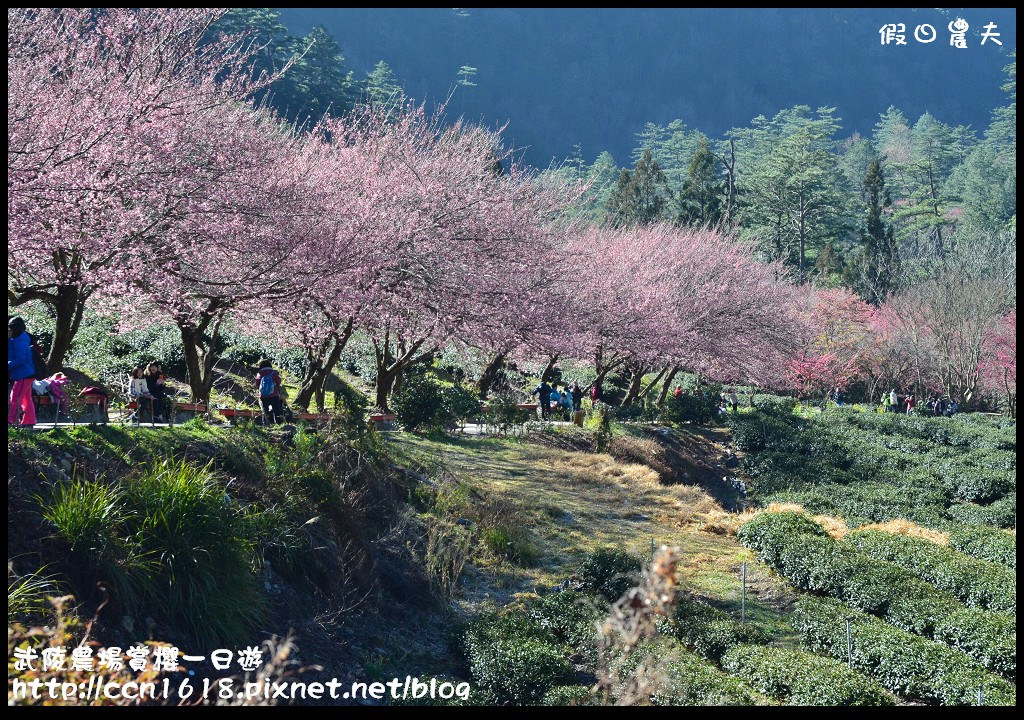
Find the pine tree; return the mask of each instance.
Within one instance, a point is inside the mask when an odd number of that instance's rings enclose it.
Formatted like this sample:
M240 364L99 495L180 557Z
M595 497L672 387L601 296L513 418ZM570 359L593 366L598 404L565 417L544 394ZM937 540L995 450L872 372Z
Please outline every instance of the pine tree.
M715 224L722 220L725 189L725 184L718 175L715 155L711 153L707 137L701 137L689 165L685 184L681 193L680 212L677 220L678 224L695 225Z

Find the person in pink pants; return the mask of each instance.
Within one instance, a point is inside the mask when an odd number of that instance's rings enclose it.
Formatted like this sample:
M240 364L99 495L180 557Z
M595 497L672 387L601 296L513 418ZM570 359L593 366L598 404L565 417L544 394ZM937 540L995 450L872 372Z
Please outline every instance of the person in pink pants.
M13 384L9 395L8 425L17 425L19 413L23 412L20 425L27 427L35 426L36 418L32 394L32 383L34 379L35 369L30 345L31 341L22 318L16 316L9 319L9 345L8 378Z

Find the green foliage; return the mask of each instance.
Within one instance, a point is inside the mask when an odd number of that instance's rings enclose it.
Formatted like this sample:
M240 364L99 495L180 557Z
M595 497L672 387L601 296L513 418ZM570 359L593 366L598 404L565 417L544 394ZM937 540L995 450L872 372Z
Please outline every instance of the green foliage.
M564 685L554 687L545 694L541 704L545 706L578 706L593 705L597 704L592 692L590 688L582 685Z
M982 527L957 528L950 533L950 546L969 556L1003 565L1010 568L1015 569L1016 565L1016 547L1015 536L995 529Z
M517 406L517 399L511 394L499 394L490 398L485 418L485 422L502 433L506 433L515 427L523 424L531 419L535 414L528 410L520 410Z
M43 575L44 567L28 574L19 576L14 573L9 563L8 582L8 624L18 621L24 621L27 616L42 615L53 609L48 598L61 595L61 586L54 575Z
M567 660L568 648L557 641L553 633L519 610L505 615L487 614L479 616L470 622L463 634L461 646L475 684L492 693L499 704L527 704L539 702L552 687L566 684L571 678L572 672Z
M898 566L880 559L877 555L859 552L854 545L833 540L810 526L810 520L801 521L797 513L763 513L740 528L738 536L743 544L755 550L762 559L798 588L835 597L858 609L878 615L900 628L935 639L963 650L987 667L1011 678L1015 677L1015 620L1010 616L963 606L951 595L905 572Z
M597 663L598 626L604 614L591 598L577 591L571 590L549 593L528 605L527 612L530 618L544 628L550 631L556 639L572 648L589 663Z
M180 459L145 466L139 474L108 485L97 481L74 481L56 487L48 498L40 499L42 514L69 547L78 574L86 573L110 586L113 600L131 614L154 610L179 631L186 632L203 643L242 641L255 627L263 611L255 573L263 559L274 558L283 568L300 563L305 548L286 516L278 508L254 509L243 505L226 494L210 466L199 467Z
M460 421L479 411L479 401L475 394L460 385L445 386L424 375L407 376L399 392L394 395L393 404L400 424L409 431L445 429L453 427Z
M636 584L641 567L641 560L635 556L615 548L608 547L595 550L587 555L578 568L577 573L581 578L584 589L590 592L598 593L610 602L616 601L630 588Z
M643 660L649 655L654 655L650 659L661 680L655 687L651 697L652 704L658 706L682 706L689 705L712 706L738 706L764 704L764 700L753 690L741 681L726 674L711 664L671 643L661 648L648 643L633 655L634 662Z
M674 425L679 425L684 422L690 422L701 425L713 422L718 418L718 411L722 386L716 383L706 383L679 397L669 396L666 400L662 415L663 420Z
M851 621L852 667L873 678L890 691L909 699L919 699L947 705L972 705L977 703L979 687L984 705L1015 705L1015 689L1012 684L987 672L984 668L961 651L909 633L863 613L858 612L832 599L806 597L797 602L793 618L793 626L803 633L804 640L813 651L823 653L841 661L846 661L848 655L846 629L847 618Z
M861 551L904 568L941 589L951 593L967 605L1015 614L1015 574L1003 566L968 557L956 551L923 539L877 531L860 531L846 536L844 540Z
M487 528L483 533L483 541L487 548L496 555L522 567L532 567L537 564L541 556L541 551L527 528L517 525L500 524Z
M723 669L742 678L755 689L765 695L783 701L789 705L846 706L877 705L888 706L895 705L895 698L876 682L872 681L838 661L814 655L804 651L748 645L731 648L721 659Z
M766 644L769 640L769 635L762 627L753 623L742 623L734 619L724 612L700 601L690 600L678 600L673 617L662 623L661 630L677 638L685 645L703 657L714 662L719 662L724 654L732 648L742 644Z

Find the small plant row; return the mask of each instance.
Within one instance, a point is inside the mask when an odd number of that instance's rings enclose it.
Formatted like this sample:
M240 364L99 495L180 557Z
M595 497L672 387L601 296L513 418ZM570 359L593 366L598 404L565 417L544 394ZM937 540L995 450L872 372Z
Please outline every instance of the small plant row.
M950 546L966 555L983 560L1001 564L1012 569L1016 569L1016 544L1015 535L991 528L979 527L959 528L950 533Z
M976 705L980 694L981 704L1011 706L1016 704L1015 686L991 673L961 651L896 628L870 615L854 610L831 598L806 597L797 602L793 616L793 626L802 633L804 641L812 650L849 663L855 669L872 677L889 690L902 697L947 705ZM847 636L846 620L850 620L850 632Z
M877 682L836 660L819 656L806 651L754 645L742 645L733 648L722 656L722 668L736 677L741 677L753 688L765 695L782 701L789 705L844 706L893 706L897 700Z
M896 701L882 686L839 662L803 651L766 647L771 636L756 623L741 623L722 611L700 601L684 599L677 602L673 618L662 623L660 630L677 638L685 645L707 659L717 663L726 671L739 678L765 696L792 705L893 705Z
M744 525L739 532L741 542L757 552L761 560L771 566L798 588L835 597L858 609L880 616L893 625L963 650L988 668L1013 679L1015 675L1016 657L1015 619L1010 616L965 606L949 594L889 563L830 538L819 525L803 513L786 512L782 513L763 513Z
M942 546L928 540L879 531L866 530L847 535L843 540L863 552L906 569L926 581L952 594L967 605L1012 614L1016 608L1016 574L1004 566L966 556L954 549Z

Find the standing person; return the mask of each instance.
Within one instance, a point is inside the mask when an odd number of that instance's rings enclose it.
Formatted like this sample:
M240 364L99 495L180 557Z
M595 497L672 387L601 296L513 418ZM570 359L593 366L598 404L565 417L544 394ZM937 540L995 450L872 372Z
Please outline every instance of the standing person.
M574 407L574 400L569 387L567 385L563 385L563 391L561 397L560 406L564 408L564 418L566 422L571 420Z
M954 398L951 398L947 406L946 413L948 417L952 417L954 415L958 412L959 406L957 402Z
M898 397L896 392L894 388L890 390L889 403L889 411L894 413L898 412Z
M881 400L882 409L884 413L889 413L889 397L890 399L889 393L883 391L882 395Z
M550 404L552 388L543 377L540 383L532 392L530 397L537 395L541 409L542 419L547 419L550 408Z
M153 361L148 365L145 376L148 392L152 396L153 422L163 422L165 412L167 411L168 397L166 382L165 377L159 362Z
M574 381L571 390L571 395L573 403L573 411L578 413L581 409L581 405L583 396L583 390L579 385L578 381Z
M908 416L914 414L916 403L913 393L909 393L906 398L906 413Z
M590 397L593 405L603 400L603 396L600 384L595 382L590 389Z
M20 421L21 427L33 427L36 422L35 408L32 396L32 384L35 379L35 366L31 346L31 341L22 318L16 316L9 319L8 370L8 380L12 383L9 395L8 426L18 425L19 413L23 413Z
M264 358L259 361L259 369L256 375L256 382L265 424L275 424L283 421L283 406L281 397L282 381L278 372L273 369L270 359Z
M732 411L734 414L738 412L738 398L734 388L730 387L728 390L728 395Z
M673 392L673 398L678 400L680 398L685 394L681 386L682 385L677 385Z

